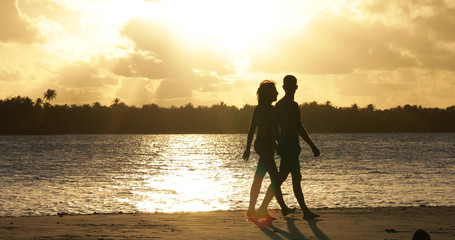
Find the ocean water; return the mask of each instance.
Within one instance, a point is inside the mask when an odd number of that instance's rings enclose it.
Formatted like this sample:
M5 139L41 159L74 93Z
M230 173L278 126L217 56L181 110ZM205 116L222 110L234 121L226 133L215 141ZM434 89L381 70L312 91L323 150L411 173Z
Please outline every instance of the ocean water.
M60 213L76 214L105 213L205 211L218 210L245 210L248 206L250 189L258 158L253 150L249 162L244 162L241 157L245 147L246 135L227 134L223 135L57 135L35 136L0 136L0 216L21 216L54 215ZM455 206L455 133L436 133L396 134L310 134L321 151L321 157L314 158L309 148L301 141L302 151L300 156L301 170L303 176L302 185L307 204L311 208L439 205ZM292 191L290 176L281 188L288 206L298 206ZM259 203L270 181L267 175L264 181ZM279 207L274 199L269 208Z

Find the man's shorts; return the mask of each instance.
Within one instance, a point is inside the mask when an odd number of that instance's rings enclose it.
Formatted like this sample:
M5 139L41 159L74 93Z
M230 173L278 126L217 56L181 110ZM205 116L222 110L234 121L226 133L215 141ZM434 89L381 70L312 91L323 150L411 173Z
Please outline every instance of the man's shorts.
M287 170L291 172L294 171L300 171L299 157L301 150L301 148L299 144L299 137L283 136L279 138L278 144L277 151L281 159L280 168L280 172L284 170Z

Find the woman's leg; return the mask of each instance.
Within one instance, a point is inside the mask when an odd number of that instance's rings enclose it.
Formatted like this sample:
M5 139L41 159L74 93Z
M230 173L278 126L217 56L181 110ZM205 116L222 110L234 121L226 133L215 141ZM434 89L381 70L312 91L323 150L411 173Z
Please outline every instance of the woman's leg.
M269 184L266 194L262 203L258 210L258 212L262 213L267 212L267 209L269 204L273 198L274 197L274 193L273 186ZM286 180L289 173L289 171L282 171L278 173L278 184L281 191L281 186L284 181ZM282 205L280 204L281 209L282 211L282 215L285 216L291 213L295 212L296 208L288 208L286 204Z
M247 214L248 217L253 217L256 213L255 208L260 191L261 186L266 172L266 169L263 163L262 158L260 158L258 164L254 177L253 183L250 192L250 199L249 206Z

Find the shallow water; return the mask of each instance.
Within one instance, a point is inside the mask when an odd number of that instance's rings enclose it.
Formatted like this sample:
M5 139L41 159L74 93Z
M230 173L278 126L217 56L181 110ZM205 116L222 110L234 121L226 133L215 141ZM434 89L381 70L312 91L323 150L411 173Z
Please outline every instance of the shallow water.
M68 135L46 136L0 136L0 216L52 215L61 212L74 214L124 212L156 212L231 210L247 209L249 200L249 193L258 157L254 152L247 164L241 159L247 135L222 135ZM307 203L311 208L334 207L363 207L437 205L455 206L455 133L423 133L419 134L312 134L312 138L321 150L321 157L314 158L309 148L301 141L302 151L300 158L303 177L302 186ZM282 187L286 203L297 206L289 177ZM263 194L270 181L267 176L262 189ZM270 207L278 207L274 200Z

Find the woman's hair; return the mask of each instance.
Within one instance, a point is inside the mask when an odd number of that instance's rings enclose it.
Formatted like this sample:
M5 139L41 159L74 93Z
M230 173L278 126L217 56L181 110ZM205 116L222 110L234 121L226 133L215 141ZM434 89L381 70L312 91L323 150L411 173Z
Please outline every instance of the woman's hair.
M258 87L257 94L258 104L268 104L272 103L275 97L274 95L275 95L277 91L275 85L276 85L275 81L269 80L263 80L260 84L259 89Z

